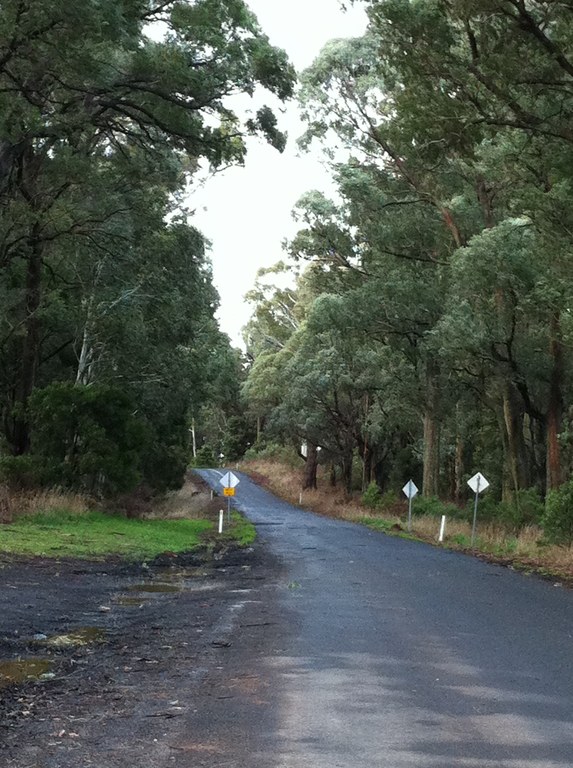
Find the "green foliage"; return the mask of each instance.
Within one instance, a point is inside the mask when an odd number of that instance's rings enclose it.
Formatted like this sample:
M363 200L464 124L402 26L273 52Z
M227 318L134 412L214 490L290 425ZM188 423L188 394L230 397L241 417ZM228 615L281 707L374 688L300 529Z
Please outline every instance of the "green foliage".
M545 537L550 543L573 545L573 480L570 480L559 488L550 492L547 497L545 512L542 521L542 525Z
M141 479L141 458L149 439L149 431L141 420L133 416L133 403L123 390L103 385L89 387L66 384L53 384L41 390L36 390L30 401L30 414L34 429L33 457L36 461L43 481L52 484L80 488L106 495L133 489Z
M538 489L524 489L512 494L512 499L508 502L503 502L499 503L497 518L506 528L516 531L516 532L529 525L540 525L545 514L545 506L541 498Z
M4 474L20 481L59 482L111 493L131 487L142 478L159 490L179 485L185 470L189 423L209 409L225 416L238 411L239 384L228 398L239 362L214 320L218 302L203 237L189 223L185 200L197 169L244 162L249 134L261 135L281 151L286 141L273 111L261 99L265 92L275 100L291 97L296 76L284 52L271 45L244 0L168 0L152 8L143 0L107 0L71 5L60 0L5 1L0 11L0 99L0 407L3 413L1 443L18 459L5 461ZM252 119L234 111L232 96L247 95L255 101ZM52 386L69 382L88 387L93 395L65 391L70 411ZM228 440L233 453L240 454L248 441L237 426ZM158 41L148 36L149 24L156 22L164 33Z
M247 451L244 456L245 461L260 459L282 463L295 468L300 468L302 463L299 455L295 449L290 446L286 446L275 443L263 443L261 444L256 444Z
M141 459L142 478L154 489L161 492L181 487L185 473L189 464L189 450L179 445L169 445L157 438L149 438Z
M368 508L383 511L394 510L399 501L398 496L394 491L381 492L379 487L375 482L371 482L361 497L361 503Z
M198 449L196 455L191 462L191 466L199 468L211 468L219 466L219 460L213 453L212 449L208 446L203 446Z
M451 519L467 520L467 516L466 512L455 505L450 503L444 502L435 497L428 497L418 496L413 500L412 510L413 514L419 516L431 516L436 518L440 518L444 515Z
M12 487L20 489L29 489L45 481L42 475L41 466L36 456L29 455L14 456L8 455L0 457L0 479Z
M361 503L365 506L371 509L375 509L381 507L381 495L380 490L378 486L375 482L371 482L368 486L366 490L362 495L361 499Z

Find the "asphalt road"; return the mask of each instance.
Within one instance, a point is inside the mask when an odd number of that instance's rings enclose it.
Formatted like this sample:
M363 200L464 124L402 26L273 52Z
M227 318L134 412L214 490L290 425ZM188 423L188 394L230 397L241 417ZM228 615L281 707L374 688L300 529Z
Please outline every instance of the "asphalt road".
M357 525L325 519L277 500L240 474L235 505L257 525L260 536L284 566L278 603L283 625L279 646L256 662L273 682L269 703L273 733L263 732L252 742L253 764L281 768L569 768L573 765L573 591L466 556L372 532ZM206 470L200 474L216 488L221 472Z

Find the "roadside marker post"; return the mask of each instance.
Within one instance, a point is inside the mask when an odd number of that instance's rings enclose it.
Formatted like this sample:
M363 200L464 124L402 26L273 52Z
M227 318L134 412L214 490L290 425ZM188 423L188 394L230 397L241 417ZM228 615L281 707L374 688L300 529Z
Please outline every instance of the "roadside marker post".
M413 500L419 491L413 480L411 480L402 488L403 492L408 499L408 531L411 532L412 522L412 504Z
M444 514L441 519L441 523L439 537L439 542L441 543L444 541L446 525L446 517Z
M219 481L223 488L223 493L226 498L227 496L227 520L230 524L231 514L231 498L235 496L235 488L241 481L232 472L228 471Z
M224 511L220 509L219 516L219 531L218 529L219 534L222 534L223 530Z
M471 546L474 546L477 524L477 518L479 495L489 487L490 483L482 474L478 472L468 481L468 486L474 491L475 495L474 510L472 530L471 541Z

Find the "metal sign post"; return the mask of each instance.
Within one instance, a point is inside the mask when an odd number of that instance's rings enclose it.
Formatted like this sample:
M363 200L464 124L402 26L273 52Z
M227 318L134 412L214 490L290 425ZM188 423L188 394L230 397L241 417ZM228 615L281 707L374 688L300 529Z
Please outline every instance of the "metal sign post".
M230 524L231 514L231 498L235 496L235 488L241 481L231 472L227 472L219 481L224 489L224 496L227 497L227 520Z
M468 480L468 486L474 491L475 495L473 520L471 540L471 546L474 547L477 525L477 518L479 495L489 487L490 483L479 471L478 473Z
M412 506L413 500L418 493L418 489L412 479L402 489L409 502L408 507L408 531L411 532L412 522Z

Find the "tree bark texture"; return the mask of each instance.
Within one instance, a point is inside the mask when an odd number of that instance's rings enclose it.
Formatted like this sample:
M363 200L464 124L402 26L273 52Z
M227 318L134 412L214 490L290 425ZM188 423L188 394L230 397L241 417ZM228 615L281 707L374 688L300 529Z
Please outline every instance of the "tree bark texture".
M308 441L307 446L307 455L306 459L303 483L303 490L316 489L317 487L318 450L316 445Z
M28 401L35 385L39 357L40 343L40 321L38 315L41 302L41 287L43 256L40 238L39 225L35 224L32 230L29 246L27 265L25 293L25 332L22 348L22 361L20 377L17 389L16 401L18 409L14 422L12 449L15 455L25 454L30 448L30 431L27 410Z
M437 367L433 363L429 363L427 368L426 387L426 409L423 419L423 495L427 497L437 496L439 492L440 446L439 405L439 387Z
M552 316L550 324L550 349L551 365L549 399L547 415L546 440L547 447L546 468L546 487L548 491L558 488L562 482L561 452L559 441L559 435L562 427L563 399L562 391L564 374L563 351L559 313L555 312Z
M511 381L503 384L503 412L506 440L506 457L512 489L515 492L528 488L530 484L529 479L527 453L524 435L524 414L519 397Z

